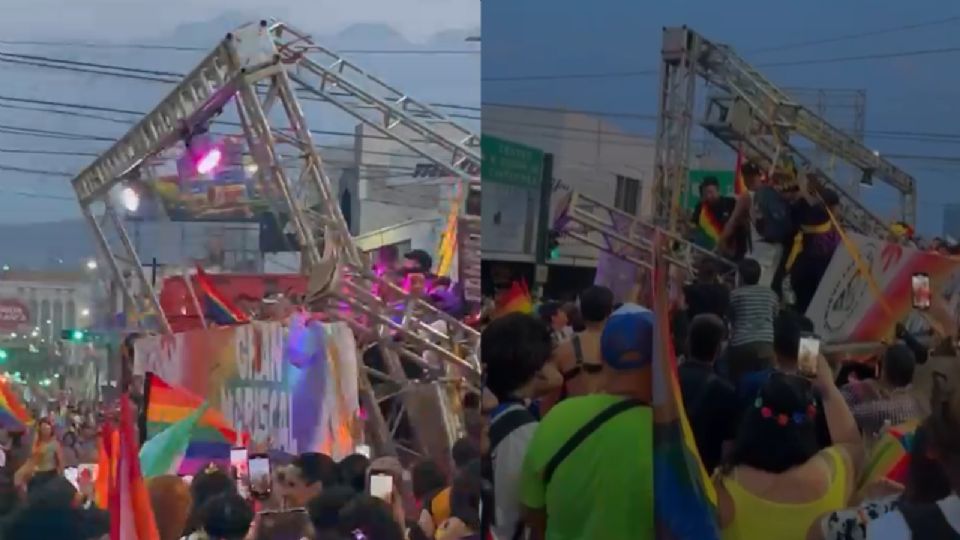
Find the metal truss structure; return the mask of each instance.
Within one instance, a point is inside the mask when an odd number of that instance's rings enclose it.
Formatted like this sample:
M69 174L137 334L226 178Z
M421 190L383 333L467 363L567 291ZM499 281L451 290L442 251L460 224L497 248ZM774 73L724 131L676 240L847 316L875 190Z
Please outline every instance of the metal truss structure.
M155 315L160 331L171 330L112 200L118 188L140 180L151 158L210 124L227 108L234 105L250 155L257 165L257 181L274 209L288 212L302 252L303 269L310 275L310 305L352 325L362 344L379 347L385 369L364 368L359 387L368 412L367 433L379 453L396 453L398 445L416 455L443 455L459 432L458 399L451 399L453 386L479 387L478 333L419 298L377 277L352 239L297 96L310 96L337 108L434 165L475 192L479 190L480 151L479 136L329 50L312 42L309 35L280 22L263 21L242 27L225 38L162 102L72 181L81 209L95 234L100 250L128 303L138 314ZM403 441L394 440L392 427L405 418L413 434ZM424 375L410 381L403 363L416 365ZM397 414L382 416L376 404L388 400ZM479 268L479 244L468 246L478 253L460 257ZM105 231L110 226L119 242L111 243ZM95 207L104 207L102 219L95 216Z
M734 150L742 150L746 157L770 168L787 159L792 160L800 171L814 174L826 185L837 191L841 199L843 221L850 229L874 237L889 237L888 225L868 210L846 189L815 165L802 143L804 139L817 148L828 148L839 159L859 169L865 178L874 178L893 187L901 196L903 222L914 224L916 209L916 189L914 179L854 138L828 123L765 78L727 46L710 41L687 27L664 28L662 54L659 118L657 132L655 167L655 185L656 217L659 225L675 231L679 225L681 202L686 192L690 143L694 122L697 81L702 79L716 92L709 96L702 126Z

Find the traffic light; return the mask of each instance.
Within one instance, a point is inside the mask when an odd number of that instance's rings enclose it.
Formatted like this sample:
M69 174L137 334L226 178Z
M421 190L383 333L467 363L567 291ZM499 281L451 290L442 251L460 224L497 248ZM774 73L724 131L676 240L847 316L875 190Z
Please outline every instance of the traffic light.
M557 231L552 230L548 232L547 245L547 254L549 260L553 260L559 258L560 253L559 247L560 247L559 243L560 233Z
M76 342L88 342L93 340L95 336L91 333L85 330L79 329L66 329L61 331L61 339Z
M8 358L9 357L8 352L4 349L0 349L0 363L5 362Z

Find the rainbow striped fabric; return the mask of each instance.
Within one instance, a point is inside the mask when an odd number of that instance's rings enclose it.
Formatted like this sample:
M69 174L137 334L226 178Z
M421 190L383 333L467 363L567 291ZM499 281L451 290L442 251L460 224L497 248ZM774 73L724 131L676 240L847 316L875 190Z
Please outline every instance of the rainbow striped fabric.
M196 265L197 294L204 307L205 315L208 319L219 325L228 325L249 322L249 316L238 308L222 294L202 267Z
M888 429L877 441L870 450L864 470L859 481L859 490L863 490L881 479L887 479L901 484L905 483L916 431L920 422L912 421Z
M717 494L700 458L692 431L683 406L670 327L670 304L667 272L662 264L657 264L657 270L654 274L655 305L653 311L656 316L654 346L653 381L654 429L654 474L655 506L658 540L720 540L720 531L715 517Z
M109 492L110 530L110 540L160 540L155 518L149 494L140 470L140 464L137 452L137 442L134 434L133 415L128 396L124 395L121 400L118 446L116 450L116 472L111 481Z
M710 207L710 206L701 202L699 214L698 224L706 239L710 241L710 245L703 246L707 248L713 248L719 240L723 229L723 225Z
M528 288L525 282L516 280L497 302L497 306L494 313L494 317L498 317L516 312L529 314L533 312L533 302Z
M0 428L10 431L24 431L33 421L30 415L16 394L5 379L0 378Z
M142 443L159 434L172 425L186 419L198 409L203 406L204 400L185 389L171 385L153 373L148 372L145 383L144 398L145 405L142 410L140 419ZM230 450L238 441L238 434L219 410L209 408L201 416L192 430L189 443L179 469L180 475L194 475L210 462L228 466Z

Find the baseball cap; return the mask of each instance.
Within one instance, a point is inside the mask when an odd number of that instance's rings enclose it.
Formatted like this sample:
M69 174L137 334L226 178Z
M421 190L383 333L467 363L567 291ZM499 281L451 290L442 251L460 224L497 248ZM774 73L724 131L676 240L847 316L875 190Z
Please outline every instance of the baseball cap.
M654 314L648 309L636 304L625 304L612 313L604 327L601 339L601 351L604 362L614 370L628 370L646 367L650 365L653 357L654 321Z

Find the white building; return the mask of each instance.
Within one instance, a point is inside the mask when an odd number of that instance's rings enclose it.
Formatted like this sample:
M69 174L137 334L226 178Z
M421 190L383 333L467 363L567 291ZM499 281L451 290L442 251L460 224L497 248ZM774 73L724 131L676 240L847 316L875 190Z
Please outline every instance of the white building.
M40 338L51 340L59 339L62 329L87 328L94 322L94 277L91 273L75 272L27 271L10 270L0 272L0 336L7 338L16 333L23 334L37 332Z
M626 134L608 121L583 114L546 109L496 106L484 105L482 111L484 134L538 148L554 156L553 174L554 182L550 216L551 222L560 200L570 189L630 213L646 217L652 213L651 195L654 160L654 141L646 137ZM535 191L484 182L483 190L483 259L516 262L534 262L539 194ZM557 264L591 267L596 265L597 249L569 240L561 240L559 257L549 262Z

